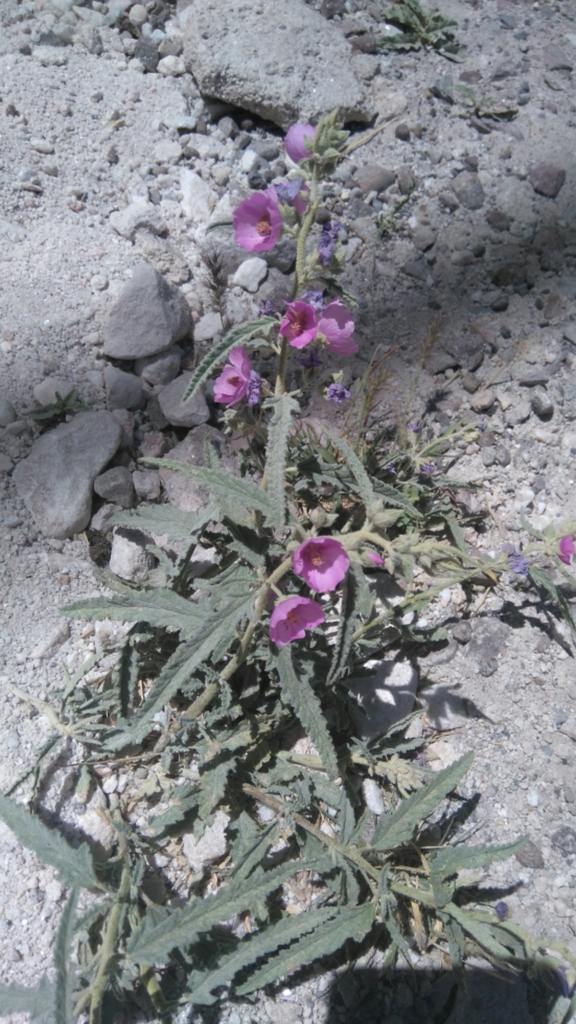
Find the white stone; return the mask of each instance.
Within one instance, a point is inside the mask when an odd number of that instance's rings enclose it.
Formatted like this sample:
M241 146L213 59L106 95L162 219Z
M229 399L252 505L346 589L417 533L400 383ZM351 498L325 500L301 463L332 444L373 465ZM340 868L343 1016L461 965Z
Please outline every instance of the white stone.
M154 205L144 200L138 200L121 211L116 211L110 214L109 222L113 229L123 237L129 240L133 240L135 233L140 229L145 229L156 235L164 234L167 230L167 226L161 214Z
M216 812L213 824L205 829L203 836L198 840L191 834L185 835L183 839L183 852L190 866L195 873L201 872L206 865L224 856L227 851L227 842L225 831L230 819L227 814L220 810Z
M134 25L140 26L147 22L148 18L148 13L145 7L140 4L136 4L131 7L128 16L129 20L133 22Z
M157 69L159 73L167 77L176 77L184 74L186 70L186 66L184 61L181 57L174 55L169 55L160 59Z
M259 286L265 279L267 275L268 269L267 263L261 258L255 256L244 261L240 265L232 279L232 283L241 287L246 291L253 293L257 291Z
M180 186L182 193L181 205L185 216L190 223L203 224L208 222L210 213L216 202L217 196L211 187L195 172L188 168L182 168L180 174Z
M30 655L31 659L46 659L52 655L68 640L70 633L70 626L68 621L63 620L47 631L46 635L42 639L33 649Z
M371 812L377 815L381 815L385 812L385 808L381 790L376 780L367 777L362 784L362 789L366 805Z
M195 324L193 333L195 342L201 342L211 340L218 334L222 333L223 328L221 316L218 312L211 312L206 314Z
M120 527L115 530L112 545L109 568L111 572L129 581L135 581L144 579L153 563L153 558L146 550L147 539L141 531Z
M72 389L72 385L58 377L47 377L39 384L34 387L33 392L34 397L40 406L51 404L57 401L57 391L63 399Z

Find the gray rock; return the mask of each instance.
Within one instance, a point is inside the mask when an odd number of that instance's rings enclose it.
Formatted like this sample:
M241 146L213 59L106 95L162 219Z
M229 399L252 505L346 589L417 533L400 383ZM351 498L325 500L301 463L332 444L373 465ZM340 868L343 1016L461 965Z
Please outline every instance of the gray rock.
M494 393L489 389L483 389L472 396L470 400L470 405L473 411L479 413L488 411L494 405Z
M368 194L370 191L383 192L394 184L396 180L394 172L379 165L375 164L370 164L359 168L355 173L354 177L358 184L364 195Z
M63 398L72 390L72 386L68 382L56 377L47 377L39 384L34 387L33 392L34 397L40 406L47 405L53 403L57 400L57 393Z
M413 242L416 248L422 252L426 252L435 244L437 237L437 233L430 227L423 225L419 225L414 231L412 237Z
M529 838L515 855L517 861L523 866L533 868L543 868L545 864L541 851Z
M418 694L419 701L423 704L425 710L426 718L431 726L438 731L447 731L461 727L467 722L467 708L465 700L446 686L440 683L426 688Z
M534 413L541 418L550 418L554 411L554 405L548 393L544 388L536 387L531 397L531 407Z
M5 428L17 420L17 414L12 404L6 399L0 396L0 427Z
M416 179L411 168L407 166L400 166L396 172L396 178L398 185L398 187L402 195L409 195L416 185Z
M576 854L576 831L571 827L564 825L551 835L551 839L554 845L567 857Z
M412 711L415 702L418 679L417 672L408 661L373 660L366 663L366 669L370 674L365 677L352 678L348 683L349 689L356 702L350 704L350 713L356 729L363 740L384 734L392 725L406 716Z
M576 61L571 57L557 44L552 43L543 50L543 56L546 69L550 71L562 70L573 71Z
M136 360L135 365L135 371L143 380L152 385L165 385L169 383L177 376L180 369L182 354L182 350L176 345L160 354Z
M106 534L111 530L110 523L114 516L123 509L118 505L110 504L105 504L95 513L90 522L90 529Z
M109 565L110 571L124 579L133 582L141 580L147 576L149 569L154 565L154 557L145 549L149 539L139 530L122 527L115 528Z
M132 473L133 486L137 496L140 500L151 501L157 500L160 495L161 486L160 479L158 472L153 470L138 470Z
M186 65L181 56L171 54L162 58L157 65L158 72L167 77L177 77L183 75L186 71Z
M111 309L105 331L104 350L106 355L121 359L137 359L163 352L187 334L190 328L190 314L188 305L178 288L170 284L147 263L139 263L134 268L132 280L125 285Z
M529 174L530 181L535 192L550 198L555 198L558 194L564 183L566 178L566 171L562 168L547 161L542 161L530 167Z
M204 466L204 452L206 441L214 446L227 468L233 473L234 467L231 459L226 457L223 434L215 428L207 425L202 425L190 431L183 441L171 450L170 459L194 466ZM170 503L184 511L199 511L209 506L210 496L206 489L181 472L161 467L158 472Z
M183 841L183 853L194 872L200 872L208 864L224 856L228 847L226 835L226 828L230 821L229 815L219 809L215 814L213 824L206 828L201 838L197 839L191 834L185 835Z
M126 409L136 408L142 400L143 388L142 383L139 378L112 365L107 365L104 371L104 377L106 392L106 405L109 410Z
M369 121L373 113L359 81L350 67L351 49L339 30L301 0L293 0L288 4L279 4L274 0L262 0L257 5L251 0L195 0L185 28L185 53L186 63L204 94L232 103L272 121L284 129L297 122L316 122L320 116L338 107L344 120Z
M75 34L75 42L81 44L90 54L99 55L103 53L104 47L101 35L96 26L92 25L83 25L78 28Z
M70 421L41 436L33 445L30 455L16 466L14 477L18 493L32 514L38 526L45 536L63 539L83 530L90 520L93 481L117 450L121 439L121 429L109 412L80 412Z
M268 266L265 260L258 257L252 257L242 262L233 277L232 281L233 285L238 285L248 292L253 293L257 291L259 286L266 278L268 271Z
M122 211L116 211L111 214L109 220L113 229L123 237L132 241L137 231L141 229L145 229L156 235L164 234L167 230L167 225L158 209L152 204L144 200L140 200L131 204Z
M192 398L185 403L181 401L192 376L192 372L186 372L174 380L157 395L161 411L171 425L185 427L193 427L205 423L209 418L210 414L203 389L199 390Z
M507 426L516 426L526 421L530 416L531 409L530 404L526 401L517 401L505 411L505 422Z
M490 226L495 230L501 232L509 231L513 219L507 214L499 210L495 209L488 212L486 216L486 220Z
M122 434L120 448L131 448L134 443L134 415L126 409L119 408L111 410L114 420L121 426Z
M460 203L469 210L476 210L483 206L485 196L483 188L477 174L472 172L464 172L457 176L452 185L453 190Z
M124 508L132 508L134 504L134 488L130 472L125 466L115 466L101 474L94 480L94 492L108 502L116 504Z
M13 466L13 462L11 458L7 455L3 453L0 453L0 474L8 473L12 470Z

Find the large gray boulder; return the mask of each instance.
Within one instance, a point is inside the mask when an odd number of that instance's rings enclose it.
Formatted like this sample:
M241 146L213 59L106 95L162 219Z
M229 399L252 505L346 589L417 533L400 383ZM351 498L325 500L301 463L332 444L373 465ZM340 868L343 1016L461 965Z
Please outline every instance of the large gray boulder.
M81 531L88 525L91 516L93 482L115 453L121 442L122 430L109 411L78 413L72 420L43 435L34 443L30 455L17 465L13 475L18 493L32 514L39 528L46 537L63 539Z
M180 290L166 280L147 263L141 262L134 267L132 279L124 286L111 309L105 330L104 351L107 356L127 360L139 359L162 352L189 333L191 320L189 308Z
M373 112L361 84L351 67L351 47L339 30L301 0L195 0L185 28L185 59L203 94L229 102L272 121L286 130L295 122L313 122L338 106L345 120L369 121Z

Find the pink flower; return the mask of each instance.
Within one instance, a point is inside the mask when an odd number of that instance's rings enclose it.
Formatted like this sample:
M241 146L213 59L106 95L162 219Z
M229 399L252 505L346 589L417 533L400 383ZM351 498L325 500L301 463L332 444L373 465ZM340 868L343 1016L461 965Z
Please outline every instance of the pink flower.
M339 299L329 303L325 308L318 321L318 332L326 338L326 346L329 351L343 355L352 355L358 351L358 347L351 336L355 326L354 321Z
M384 561L380 555L373 551L368 550L363 553L375 566L384 566Z
M571 558L576 552L576 548L572 536L568 535L561 538L559 542L559 557L561 561L567 565L571 565Z
M281 601L274 609L270 617L270 639L278 646L282 646L296 639L300 639L304 637L306 630L314 628L324 622L325 616L322 608L318 602L305 597L295 596Z
M214 383L214 401L229 406L235 404L247 395L249 404L255 404L259 400L260 384L260 376L252 370L249 358L245 350L241 347L237 347L229 351L228 357L230 362L225 365L223 371Z
M285 137L285 147L287 155L296 163L309 158L311 154L305 143L305 138L311 143L315 135L315 129L312 125L306 124L296 124L289 129Z
M317 331L316 315L314 309L310 304L298 300L287 305L286 311L280 326L280 334L289 340L291 346L300 349L306 346L316 337Z
M295 573L303 578L310 588L316 592L324 592L334 590L345 576L350 564L349 557L341 542L329 537L318 537L306 541L297 548L293 555L292 566Z
M275 189L271 187L264 191L258 192L242 201L233 213L233 222L235 241L246 250L253 252L265 251L272 248L279 239L282 233L283 222L278 203L278 197Z

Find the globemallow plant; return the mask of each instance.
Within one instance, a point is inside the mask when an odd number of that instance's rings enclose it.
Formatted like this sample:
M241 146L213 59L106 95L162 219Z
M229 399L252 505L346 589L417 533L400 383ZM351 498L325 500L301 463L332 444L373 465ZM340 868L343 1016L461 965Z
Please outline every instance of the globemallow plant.
M210 378L224 433L243 443L236 469L207 442L202 466L147 460L180 471L210 494L206 507L192 514L165 504L143 506L114 520L147 533L157 566L136 586L104 575L112 594L78 602L62 610L71 618L124 621L126 631L111 665L108 651L95 655L46 703L20 693L47 716L52 729L31 770L0 798L0 816L25 844L56 869L69 894L57 931L53 972L32 988L0 987L0 1015L27 1011L35 1021L116 1020L132 996L165 1023L186 1011L283 985L298 971L332 956L351 959L378 948L388 969L398 958L440 947L459 976L470 954L510 972L526 968L544 978L557 996L557 1020L575 1012L576 961L564 947L526 933L495 906L480 881L489 865L518 851L524 839L501 846L471 845L456 812L465 801L459 788L473 760L469 753L435 773L420 755L425 741L411 726L417 711L374 736L351 684L360 675L370 681L370 665L402 649L447 639L442 623L426 628L420 613L446 587L457 583L474 592L522 577L570 615L558 578L572 584L575 521L533 535L525 548L484 561L468 549L450 497L455 478L444 476L444 465L478 434L473 423L459 423L435 438L423 423L398 425L397 437L386 436L373 413L384 374L377 359L350 390L343 385L340 363L357 352L352 299L338 281L344 256L337 223L315 226L321 187L348 149L335 113L314 125L294 125L286 135L286 151L294 166L287 179L240 202L232 220L236 242L248 252L267 252L286 234L296 245L295 286L291 301L235 328L197 363L184 402ZM105 816L115 841L96 858L84 840L43 824L40 809L57 756L68 786L85 803L105 776L125 778ZM225 823L221 847L182 876L182 835L198 843L216 821ZM306 404L314 391L342 408L341 431L307 422ZM166 896L151 897L150 876L162 871ZM384 596L393 578L405 596L396 605ZM26 793L26 805L12 798L20 789ZM153 541L167 536L169 553Z

